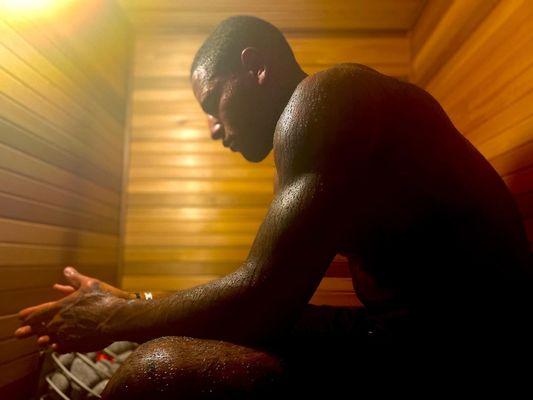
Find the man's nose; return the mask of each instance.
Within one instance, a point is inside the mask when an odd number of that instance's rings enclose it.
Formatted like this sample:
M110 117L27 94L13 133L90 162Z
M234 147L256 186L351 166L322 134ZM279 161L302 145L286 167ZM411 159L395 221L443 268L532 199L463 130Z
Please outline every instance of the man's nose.
M215 117L209 116L208 115L208 119L209 131L210 129L212 139L215 140L219 139L224 137L224 130L222 124Z
M224 131L223 127L221 123L218 122L214 124L211 130L211 136L213 140L215 140L220 139L224 137Z

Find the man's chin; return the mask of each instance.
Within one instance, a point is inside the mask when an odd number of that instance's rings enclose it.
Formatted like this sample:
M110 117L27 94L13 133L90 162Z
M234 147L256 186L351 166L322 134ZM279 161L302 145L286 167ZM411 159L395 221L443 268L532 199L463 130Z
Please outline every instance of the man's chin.
M250 162L256 163L260 162L265 159L268 155L270 151L266 152L251 152L243 151L239 149L238 152L240 152L245 159Z

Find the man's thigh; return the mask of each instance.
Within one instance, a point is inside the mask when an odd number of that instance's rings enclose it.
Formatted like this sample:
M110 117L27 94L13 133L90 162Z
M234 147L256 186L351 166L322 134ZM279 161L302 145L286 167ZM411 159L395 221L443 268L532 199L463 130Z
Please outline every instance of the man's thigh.
M362 361L369 354L375 355L371 348L377 348L376 344L383 335L380 325L370 318L363 309L309 305L291 329L278 339L260 347L252 348L222 341L198 339L185 337L164 337L144 343L132 354L125 365L118 370L109 383L103 395L103 399L154 399L187 398L252 399L271 398L280 394L311 395L320 392L328 393L334 389L340 390L344 383L370 369L369 363Z
M106 400L133 399L267 399L278 394L284 384L284 372L281 360L277 357L259 349L242 346L222 341L200 339L185 337L163 337L142 344L128 359L126 363L117 371L108 384L102 396Z

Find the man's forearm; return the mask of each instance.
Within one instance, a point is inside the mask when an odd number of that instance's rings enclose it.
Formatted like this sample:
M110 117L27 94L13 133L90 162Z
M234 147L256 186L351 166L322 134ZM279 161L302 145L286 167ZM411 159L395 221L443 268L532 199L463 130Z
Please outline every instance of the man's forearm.
M102 326L103 333L108 335L114 340L127 340L142 342L161 336L188 336L226 340L249 343L260 340L260 336L268 335L273 327L272 319L276 316L264 307L268 303L262 294L263 290L254 284L252 271L248 267L244 266L233 273L209 283L189 289L179 291L168 296L147 301L127 300L119 305Z

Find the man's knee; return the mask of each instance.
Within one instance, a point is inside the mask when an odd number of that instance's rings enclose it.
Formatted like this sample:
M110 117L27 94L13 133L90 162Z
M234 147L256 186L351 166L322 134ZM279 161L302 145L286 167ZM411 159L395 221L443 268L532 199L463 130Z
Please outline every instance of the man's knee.
M196 339L187 337L163 337L142 344L128 359L126 363L117 371L108 384L103 394L103 399L110 400L129 399L206 398L256 399L272 395L284 385L284 370L280 359L266 352L221 341Z

